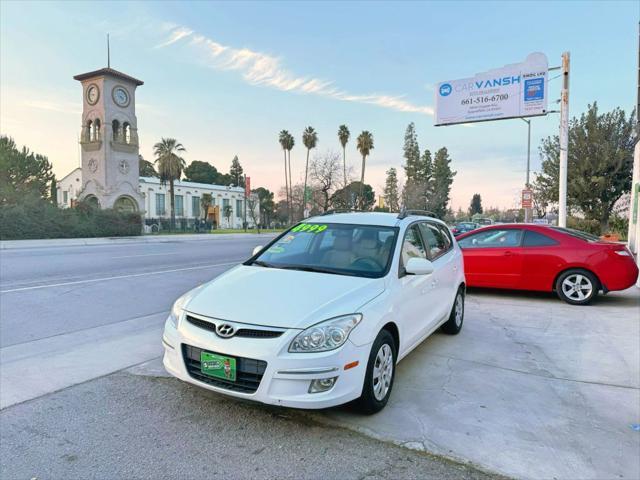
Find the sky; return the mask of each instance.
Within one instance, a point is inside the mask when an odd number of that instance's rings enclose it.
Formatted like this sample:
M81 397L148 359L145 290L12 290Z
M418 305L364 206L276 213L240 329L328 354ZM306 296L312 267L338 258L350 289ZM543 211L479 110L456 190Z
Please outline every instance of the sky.
M237 154L254 188L261 185L277 192L284 183L283 155L278 140L279 130L288 129L297 139L292 158L294 182L303 180L305 153L300 135L309 124L318 131L319 143L312 155L341 150L337 137L338 126L345 123L353 134L345 155L355 178L360 176L360 159L354 140L363 129L373 133L375 147L367 161L365 181L382 195L386 170L394 166L402 173L404 131L414 121L421 150L448 147L456 175L451 190L451 207L467 209L473 193L481 193L484 207L516 208L525 181L528 127L520 119L442 127L434 127L434 86L441 81L469 77L480 72L523 61L530 52L545 52L551 66L560 65L562 51L571 52L570 115L577 116L596 100L603 112L621 106L628 114L635 105L640 2L328 2L73 2L18 2L0 1L0 132L36 152L47 155L59 179L80 164L78 138L81 122L82 90L74 75L106 67L106 33L111 35L111 67L145 81L135 94L141 154L152 161L154 144L162 137L175 137L186 147L185 160L206 160L225 173ZM532 172L540 169L538 146L542 138L558 133L559 115L532 118ZM550 103L560 95L560 78L549 81Z

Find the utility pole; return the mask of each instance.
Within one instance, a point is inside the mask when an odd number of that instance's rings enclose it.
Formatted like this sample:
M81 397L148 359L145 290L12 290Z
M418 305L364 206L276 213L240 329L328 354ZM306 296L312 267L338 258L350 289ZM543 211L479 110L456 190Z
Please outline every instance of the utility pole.
M246 233L247 227L247 203L248 199L247 190L247 177L245 173L244 176L244 208L243 223L243 227Z
M637 115L636 134L636 142L634 150L634 158L632 178L631 196L629 208L628 247L636 256L636 262L640 267L640 22L639 25L638 50L638 82L636 114ZM635 285L640 288L640 277Z
M566 227L567 215L567 178L569 122L568 118L569 112L569 82L570 56L570 52L564 52L562 56L562 65L563 85L561 93L560 128L559 143L560 143L559 168L559 212L558 225L561 227Z
M520 118L528 124L527 149L527 156L526 177L525 188L530 190L530 156L531 134L531 119ZM532 221L532 207L525 207L525 223L528 223Z

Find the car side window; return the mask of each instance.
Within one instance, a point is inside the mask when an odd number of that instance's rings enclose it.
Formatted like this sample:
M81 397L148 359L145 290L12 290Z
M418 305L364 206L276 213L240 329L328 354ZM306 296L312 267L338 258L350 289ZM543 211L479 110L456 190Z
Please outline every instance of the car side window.
M548 246L557 245L558 243L557 241L545 235L531 230L528 230L524 232L523 246L528 247Z
M492 229L473 234L458 241L459 246L464 249L479 248L501 248L516 247L520 246L523 232L519 229Z
M417 257L426 259L426 252L416 225L412 225L407 229L403 243L401 252L403 265L405 265L410 258Z
M428 222L420 222L419 227L426 245L427 255L430 260L433 260L445 253L450 248L451 242L448 236L440 229L438 225Z

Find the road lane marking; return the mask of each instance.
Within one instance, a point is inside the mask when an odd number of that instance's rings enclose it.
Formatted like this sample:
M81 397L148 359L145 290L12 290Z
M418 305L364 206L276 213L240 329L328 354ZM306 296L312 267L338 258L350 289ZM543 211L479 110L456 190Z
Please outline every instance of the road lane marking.
M0 294L5 293L24 291L74 285L99 282L104 281L108 281L117 279L130 278L167 273L171 273L183 271L195 270L235 265L239 264L243 260L237 260L239 261L225 263L204 265L200 266L175 269L166 270L123 275L91 279L42 285L16 288L4 290L0 290Z
M133 255L119 256L111 257L112 259L133 258L138 257L157 256L174 255L179 254L184 252L165 252L167 253L162 253L142 254Z

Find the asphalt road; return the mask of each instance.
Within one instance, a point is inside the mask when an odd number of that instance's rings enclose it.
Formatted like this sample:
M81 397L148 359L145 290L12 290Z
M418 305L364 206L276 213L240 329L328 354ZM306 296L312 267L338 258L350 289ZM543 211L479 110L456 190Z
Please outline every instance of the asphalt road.
M174 241L162 243L19 249L0 251L0 477L8 479L141 478L458 478L466 479L495 478L470 467L396 446L339 428L320 425L300 412L240 402L152 373L133 374L139 364L159 365L161 331L169 308L176 297L247 258L256 245L265 243L270 237L238 236L196 241Z
M0 253L0 348L8 346L160 313L167 312L174 300L182 293L248 258L256 245L268 241L270 235L262 238L234 236L230 238L220 236L208 241L180 241L178 237L169 243L143 244L126 244L5 250Z

